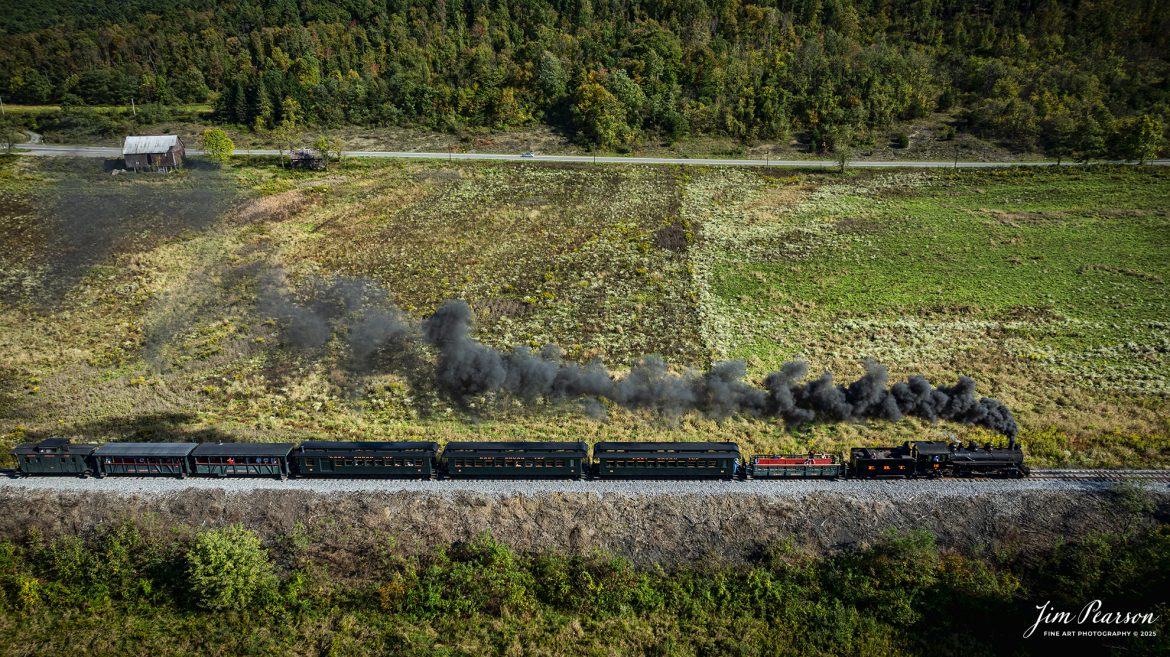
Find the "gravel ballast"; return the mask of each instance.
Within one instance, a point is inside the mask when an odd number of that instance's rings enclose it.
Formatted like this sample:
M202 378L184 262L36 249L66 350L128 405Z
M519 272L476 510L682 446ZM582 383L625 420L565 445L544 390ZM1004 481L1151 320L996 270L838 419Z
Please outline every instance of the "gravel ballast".
M19 539L34 531L42 536L83 535L108 524L132 521L145 531L161 533L243 523L273 545L281 545L291 533L305 534L318 558L343 569L391 546L396 553L423 553L489 531L497 539L522 552L550 551L581 554L599 550L645 564L751 561L781 543L806 552L828 552L872 543L891 533L922 529L932 532L941 546L966 551L1007 548L1044 548L1097 531L1111 531L1162 521L1170 510L1170 487L1163 483L1143 486L1153 502L1154 513L1123 513L1114 484L1088 481L1017 480L939 481L809 481L689 482L316 480L107 478L103 480L43 477L0 481L0 536Z
M200 478L179 479L168 477L111 477L102 479L71 477L34 477L0 480L0 490L11 489L94 492L143 495L162 495L188 490L220 490L227 494L244 494L262 490L303 491L326 494L355 492L447 494L462 492L506 496L536 496L554 494L648 495L739 495L753 497L791 497L817 492L832 492L845 494L970 496L1035 491L1098 491L1112 489L1112 483L1080 480L876 480L702 481L465 480L292 479L284 481L259 478L212 479Z

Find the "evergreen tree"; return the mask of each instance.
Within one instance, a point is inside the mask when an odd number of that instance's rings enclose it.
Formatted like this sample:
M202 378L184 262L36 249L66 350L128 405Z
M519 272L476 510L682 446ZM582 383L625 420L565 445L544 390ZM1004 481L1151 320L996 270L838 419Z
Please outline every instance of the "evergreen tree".
M248 87L247 96L247 109L244 123L256 130L263 130L271 125L273 110L263 78L258 78Z

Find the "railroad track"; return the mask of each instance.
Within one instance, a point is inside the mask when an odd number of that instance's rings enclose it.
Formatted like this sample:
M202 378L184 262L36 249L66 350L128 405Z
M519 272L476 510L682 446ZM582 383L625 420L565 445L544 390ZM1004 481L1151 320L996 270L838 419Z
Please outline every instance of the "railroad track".
M1161 469L1141 470L1087 469L1032 469L1029 478L1034 479L1079 480L1114 481L1120 481L1124 480L1170 482L1170 470Z

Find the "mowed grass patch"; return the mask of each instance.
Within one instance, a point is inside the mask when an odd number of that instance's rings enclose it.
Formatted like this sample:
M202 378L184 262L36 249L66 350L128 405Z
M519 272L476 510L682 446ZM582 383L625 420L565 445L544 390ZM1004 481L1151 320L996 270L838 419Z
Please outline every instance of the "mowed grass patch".
M860 211L822 214L813 206L796 217L820 222L831 216L833 242L798 253L777 253L774 260L721 270L717 287L721 296L754 295L777 287L805 302L817 304L816 311L825 316L852 313L927 312L961 305L968 317L988 318L1023 307L1040 308L1072 317L1126 321L1165 320L1170 304L1170 211L1166 199L1170 179L1163 176L1105 175L1110 181L1085 184L1092 174L1047 176L1042 184L1032 180L938 179L918 194L874 200L872 205L863 198L849 199ZM1124 196L1116 193L1118 187L1129 187Z
M727 332L723 354L747 359L757 377L798 356L844 377L858 373L860 360L871 357L889 365L894 376L920 373L947 382L962 372L980 380L982 392L1005 400L1053 460L1080 460L1087 452L1113 449L1124 458L1165 460L1170 449L1166 396L1170 391L1170 176L1160 170L1078 169L1074 170L1004 170L991 172L863 173L846 180L817 178L769 183L743 201L711 212L712 231L725 237L706 246L711 296L704 310L739 330ZM809 189L793 202L761 210L759 198L801 185Z

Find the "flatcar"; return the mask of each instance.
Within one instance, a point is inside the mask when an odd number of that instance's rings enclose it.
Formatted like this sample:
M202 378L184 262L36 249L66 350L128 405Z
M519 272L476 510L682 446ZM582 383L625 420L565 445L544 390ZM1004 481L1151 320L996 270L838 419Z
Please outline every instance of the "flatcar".
M806 455L758 455L753 457L747 469L746 476L752 479L838 479L846 475L847 467L837 454L819 454L811 453Z
M513 478L522 479L581 478L587 472L588 448L584 442L526 442L451 442L443 449L442 464L446 475L453 478Z
M437 474L439 443L427 441L384 442L364 441L307 441L294 450L290 456L293 476L308 477L398 478L414 478L429 479Z
M741 455L737 444L732 442L601 442L594 445L595 471L600 479L723 479L730 480L736 477L739 471Z

